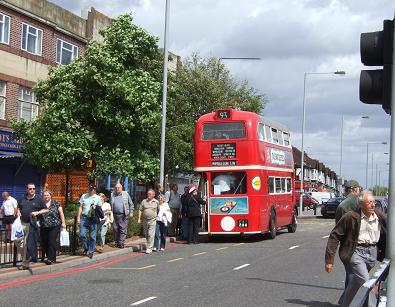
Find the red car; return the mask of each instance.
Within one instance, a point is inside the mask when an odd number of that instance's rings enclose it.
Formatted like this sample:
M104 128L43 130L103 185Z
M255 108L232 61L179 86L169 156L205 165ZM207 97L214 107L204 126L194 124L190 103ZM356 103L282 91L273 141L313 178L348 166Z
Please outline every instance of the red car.
M304 194L303 197L303 208L306 209L314 209L319 205L319 201L310 195L308 194ZM298 193L296 193L296 202L298 207L299 207L300 199L300 194Z

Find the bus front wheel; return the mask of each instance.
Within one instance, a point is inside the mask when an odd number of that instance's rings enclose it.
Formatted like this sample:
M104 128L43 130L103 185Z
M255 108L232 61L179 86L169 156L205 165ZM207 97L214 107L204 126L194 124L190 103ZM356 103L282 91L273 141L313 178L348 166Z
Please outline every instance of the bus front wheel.
M269 231L269 235L268 233L269 239L273 239L275 238L277 233L276 224L276 217L274 211L272 211L270 216Z
M297 223L296 214L295 210L294 210L292 218L292 224L288 225L287 228L289 233L295 233L297 228Z

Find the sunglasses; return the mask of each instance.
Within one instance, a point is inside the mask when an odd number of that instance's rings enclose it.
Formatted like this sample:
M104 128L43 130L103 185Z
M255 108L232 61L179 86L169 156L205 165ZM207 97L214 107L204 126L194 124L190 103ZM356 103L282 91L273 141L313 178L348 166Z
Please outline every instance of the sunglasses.
M28 188L28 190L35 190L35 188Z

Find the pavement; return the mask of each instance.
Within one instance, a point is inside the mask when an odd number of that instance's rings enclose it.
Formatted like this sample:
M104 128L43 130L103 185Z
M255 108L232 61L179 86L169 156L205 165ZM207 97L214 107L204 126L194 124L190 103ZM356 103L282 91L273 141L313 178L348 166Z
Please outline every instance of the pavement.
M92 259L86 256L78 255L72 255L66 254L57 256L57 263L52 265L47 265L44 263L39 262L35 263L31 262L29 270L20 270L16 267L11 267L0 268L0 281L3 282L13 278L28 277L34 275L56 272L86 264L90 264L107 259L132 253L145 251L147 246L146 239L138 237L133 237L125 240L125 247L121 249L109 245L105 245L102 253L96 252L96 250ZM168 237L166 242L175 242L177 238L173 237Z

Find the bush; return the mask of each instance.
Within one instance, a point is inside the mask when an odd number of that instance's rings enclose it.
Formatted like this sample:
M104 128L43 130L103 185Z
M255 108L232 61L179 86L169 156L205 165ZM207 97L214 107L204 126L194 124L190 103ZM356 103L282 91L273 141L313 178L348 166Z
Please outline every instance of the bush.
M138 210L135 210L134 213L133 218L129 220L127 233L127 237L140 236L144 235L143 234L142 228L142 224L138 224L137 222L138 218Z
M64 210L65 218L68 219L72 218L76 216L77 216L79 206L80 206L79 202L69 202L65 204Z

